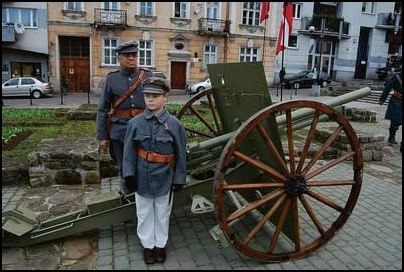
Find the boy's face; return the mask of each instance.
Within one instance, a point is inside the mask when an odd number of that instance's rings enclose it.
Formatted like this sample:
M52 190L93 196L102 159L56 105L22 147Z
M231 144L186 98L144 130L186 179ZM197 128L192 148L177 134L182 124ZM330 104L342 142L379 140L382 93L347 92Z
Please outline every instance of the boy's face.
M167 101L168 96L167 92L166 94L146 93L144 94L145 102L146 106L153 112L159 111L159 110L163 109L164 106Z

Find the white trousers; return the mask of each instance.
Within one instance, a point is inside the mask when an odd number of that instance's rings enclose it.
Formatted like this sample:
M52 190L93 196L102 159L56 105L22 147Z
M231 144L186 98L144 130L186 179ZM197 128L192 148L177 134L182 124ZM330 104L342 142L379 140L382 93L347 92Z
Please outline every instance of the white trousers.
M137 218L137 233L143 247L151 249L155 247L164 248L166 245L168 240L169 226L169 221L172 205L172 198L169 204L170 193L159 197L151 198L142 197L135 192L135 198ZM172 194L173 199L174 194Z

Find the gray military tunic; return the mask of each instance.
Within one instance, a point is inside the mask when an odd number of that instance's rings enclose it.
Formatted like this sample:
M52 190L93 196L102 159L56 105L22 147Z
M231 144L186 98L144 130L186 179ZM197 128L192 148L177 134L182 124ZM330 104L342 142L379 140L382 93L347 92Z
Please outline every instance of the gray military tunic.
M394 96L391 96L389 102L386 112L385 117L385 119L390 120L393 122L397 123L402 124L402 99L399 99ZM395 75L394 75L386 82L385 87L379 99L379 101L384 103L392 89L400 93L402 93L402 85L399 81ZM398 75L402 80L402 74Z
M170 190L172 184L186 184L186 146L185 131L182 125L177 118L169 113L165 109L156 117L150 110L146 108L143 114L137 116L129 121L125 140L123 162L123 177L135 176L137 180L137 192L140 196L151 198L166 195ZM147 151L152 151L156 153L167 155L174 154L176 158L175 164L149 162L138 156L136 151L140 147Z
M121 68L117 71L109 73L106 78L105 84L99 101L97 113L97 140L103 140L107 139L106 130L106 114L110 111L112 103L114 102L126 92L137 77L141 69L137 69L133 72L129 73L124 69ZM125 117L117 116L112 118L110 133L110 138L114 140L120 140L123 144L126 131L127 122L132 118L130 117ZM123 110L128 109L145 109L145 104L143 94L142 92L143 88L141 84L139 86L118 108ZM146 70L143 77L145 79L152 76L152 72L150 70Z

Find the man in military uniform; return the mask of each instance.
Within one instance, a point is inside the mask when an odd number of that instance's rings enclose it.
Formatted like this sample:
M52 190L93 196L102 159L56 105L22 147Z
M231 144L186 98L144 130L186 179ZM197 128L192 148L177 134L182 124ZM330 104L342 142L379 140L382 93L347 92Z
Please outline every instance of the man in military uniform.
M395 138L396 132L402 124L402 72L399 74L397 73L390 78L386 83L383 91L379 99L379 104L382 105L385 101L392 90L393 92L389 101L388 107L384 118L390 120L389 134L388 143L393 144L397 144ZM400 149L401 152L401 146Z
M122 176L122 160L125 135L128 121L134 116L140 114L145 109L145 103L142 91L142 85L138 84L130 96L128 91L130 87L135 87L134 83L141 83L144 79L152 76L152 71L137 68L138 43L131 41L123 43L116 48L120 65L120 69L116 71L112 72L107 75L104 87L102 91L98 106L97 115L97 138L99 142L99 149L103 152L109 152L112 158L116 163L121 181L121 192L128 195L128 191ZM107 127L107 114L111 113L111 120L108 134ZM122 95L127 92L127 99L126 96ZM138 75L142 75L141 79Z

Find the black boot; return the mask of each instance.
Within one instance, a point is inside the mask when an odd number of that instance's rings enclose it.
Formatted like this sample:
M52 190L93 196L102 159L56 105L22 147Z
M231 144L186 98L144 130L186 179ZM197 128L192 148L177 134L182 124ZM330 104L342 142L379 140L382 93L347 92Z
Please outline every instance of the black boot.
M397 129L393 128L389 128L389 134L388 143L393 144L397 144L396 139L395 141L395 137Z

